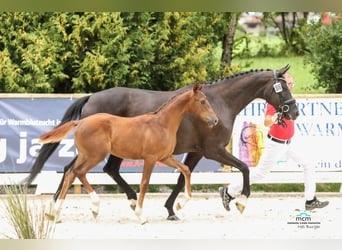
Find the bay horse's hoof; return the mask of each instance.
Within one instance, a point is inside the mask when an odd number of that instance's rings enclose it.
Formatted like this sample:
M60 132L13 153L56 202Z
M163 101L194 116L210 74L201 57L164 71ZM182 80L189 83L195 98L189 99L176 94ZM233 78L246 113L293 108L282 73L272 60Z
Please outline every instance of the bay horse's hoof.
M136 200L134 199L130 199L131 202L130 207L134 212L136 208Z
M167 220L172 221L178 221L181 219L179 217L175 215L170 215L172 216L168 216L167 219Z
M236 206L240 213L242 214L244 212L245 206L245 205L239 202L236 202Z
M148 220L146 218L140 221L141 225L144 225L148 223Z
M131 204L130 207L134 212L136 208L136 205L135 204Z
M236 205L237 208L241 214L243 213L247 203L247 197L245 195L241 195L243 196L237 201L235 205Z

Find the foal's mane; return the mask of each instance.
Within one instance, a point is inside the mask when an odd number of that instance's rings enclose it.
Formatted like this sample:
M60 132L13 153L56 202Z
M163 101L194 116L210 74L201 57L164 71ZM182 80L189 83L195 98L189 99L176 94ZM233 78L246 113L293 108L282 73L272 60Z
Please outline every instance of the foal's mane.
M220 78L206 84L213 84L217 83L221 81L233 79L237 77L238 77L254 73L262 72L273 71L270 69L254 69L246 71L236 73L232 75L227 76Z
M176 94L171 97L165 102L156 110L152 112L149 113L152 114L156 114L158 113L168 105L172 102L173 102L174 99L180 95L190 90L185 90Z

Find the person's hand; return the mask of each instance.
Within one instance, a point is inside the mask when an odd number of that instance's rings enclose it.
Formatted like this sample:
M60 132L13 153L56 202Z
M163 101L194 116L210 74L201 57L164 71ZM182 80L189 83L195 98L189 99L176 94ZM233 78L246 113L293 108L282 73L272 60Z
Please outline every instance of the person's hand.
M274 114L271 119L273 124L278 124L280 113L278 113L278 112Z

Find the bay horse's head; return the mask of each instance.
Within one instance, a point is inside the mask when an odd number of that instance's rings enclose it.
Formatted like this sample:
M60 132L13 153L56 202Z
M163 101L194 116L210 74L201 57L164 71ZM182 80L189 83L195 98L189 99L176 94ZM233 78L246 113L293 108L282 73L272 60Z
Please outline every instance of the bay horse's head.
M273 81L271 87L267 90L268 94L266 98L266 101L274 106L279 114L279 118L278 122L282 124L283 123L281 118L284 117L289 120L294 120L298 117L299 113L296 103L296 101L293 97L285 79L284 75L291 66L287 65L285 67L279 70L273 70Z
M204 86L202 84L196 83L193 87L192 103L190 104L190 108L189 112L199 116L203 121L207 122L210 128L217 125L218 121L218 118L216 114L213 110L210 104L205 95L201 90Z

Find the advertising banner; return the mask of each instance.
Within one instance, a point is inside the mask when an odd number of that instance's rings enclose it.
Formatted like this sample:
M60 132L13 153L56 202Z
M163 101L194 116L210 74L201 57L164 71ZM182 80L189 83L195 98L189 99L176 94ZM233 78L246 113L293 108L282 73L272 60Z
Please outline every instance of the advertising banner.
M75 100L75 98L67 97L49 98L38 98L0 98L0 173L15 172L29 172L42 145L40 144L38 139L41 134L50 130L59 124L66 110ZM66 139L62 140L57 150L53 153L44 166L43 170L52 170L62 172L64 168L76 155L76 151L73 139L73 132ZM126 172L141 172L143 164L143 160L124 160L119 171ZM194 171L208 171L212 172L220 169L220 164L214 161L202 159L196 167ZM172 168L168 167L158 163L153 171L166 172L171 172L176 171ZM104 161L91 171L95 172L101 172L106 160L105 158ZM178 155L177 158L181 161L184 155Z
M317 171L331 171L342 170L342 156L341 152L342 140L342 96L338 95L314 95L310 96L296 96L297 104L300 114L295 123L295 135L291 143L295 150L311 161L315 166ZM264 142L268 132L268 128L263 125L266 104L264 100L255 100L242 110L237 117L234 125L233 140L233 154L252 167L256 166L264 147ZM297 163L284 158L278 160L277 165L272 171L290 171L302 170L301 166Z

